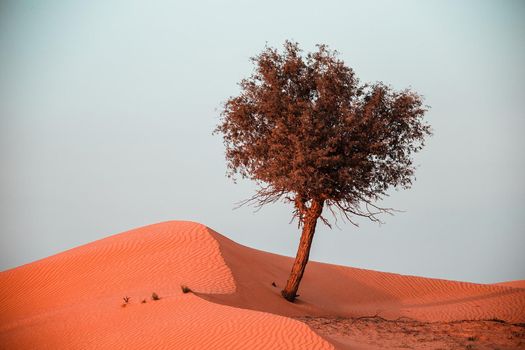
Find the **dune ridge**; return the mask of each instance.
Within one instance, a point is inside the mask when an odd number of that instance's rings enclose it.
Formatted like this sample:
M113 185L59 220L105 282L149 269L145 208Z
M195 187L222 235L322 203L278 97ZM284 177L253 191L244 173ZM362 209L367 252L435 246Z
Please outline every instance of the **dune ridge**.
M467 319L497 319L512 322L525 322L525 289L498 284L486 285L407 276L314 262L309 263L299 292L300 296L296 303L289 303L280 296L280 291L287 278L293 259L242 246L201 224L185 221L171 221L139 228L105 238L23 266L0 272L0 344L7 349L142 349L146 348L165 349L181 348L196 349L332 349L341 346L332 338L322 337L305 324L292 318L316 317L347 318L375 315L391 319L406 317L421 321L442 322ZM185 294L180 290L184 283L194 292ZM150 297L153 291L162 299L153 302ZM132 299L123 307L125 295Z
M495 285L503 286L508 287L525 289L525 280L514 280L516 281L511 281L496 283Z
M204 226L188 222L179 222L175 224L166 223L148 226L111 236L17 268L0 273L0 312L11 319L28 314L35 314L65 306L88 302L94 300L101 301L109 297L114 299L115 292L119 291L123 297L127 294L151 294L153 288L164 295L174 295L180 291L180 284L191 283L194 289L204 293L229 293L235 291L235 284L229 268L222 258L216 240L208 235Z
M17 268L11 269L0 273L0 344L7 349L142 349L146 348L163 349L185 348L190 349L302 349L307 348L332 349L333 347L301 322L276 315L211 303L191 293L182 294L181 284L189 285L196 294L219 294L235 292L236 286L230 269L223 260L218 244L203 225L191 222L165 222L114 235ZM162 299L153 302L150 297L153 291ZM125 295L130 297L130 303L123 307Z

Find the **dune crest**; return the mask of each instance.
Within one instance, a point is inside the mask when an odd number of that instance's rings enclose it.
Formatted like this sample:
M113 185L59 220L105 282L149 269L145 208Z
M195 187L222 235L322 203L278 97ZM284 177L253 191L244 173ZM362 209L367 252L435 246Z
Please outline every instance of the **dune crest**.
M494 284L496 285L508 287L525 289L525 280L517 280L513 281L510 281L498 283Z

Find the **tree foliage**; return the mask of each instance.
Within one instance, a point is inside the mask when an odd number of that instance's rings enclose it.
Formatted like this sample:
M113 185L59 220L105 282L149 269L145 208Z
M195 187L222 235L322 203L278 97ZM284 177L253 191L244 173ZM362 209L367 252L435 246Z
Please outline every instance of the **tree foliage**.
M314 201L330 209L335 216L337 212L354 224L355 215L379 221L378 214L391 211L373 203L383 198L391 187L410 188L414 177L413 154L423 148L425 137L431 134L430 127L422 120L426 110L421 96L410 90L395 91L384 83L361 84L352 69L345 65L336 52L323 45L317 45L317 51L303 55L297 43L286 41L282 52L268 46L258 55L251 59L255 67L253 74L240 82L240 95L227 99L221 114L221 120L215 131L223 134L229 176L239 175L256 181L260 188L248 201L260 206L280 200L291 201L295 208L294 215L302 225ZM330 224L324 217L320 216L325 223Z

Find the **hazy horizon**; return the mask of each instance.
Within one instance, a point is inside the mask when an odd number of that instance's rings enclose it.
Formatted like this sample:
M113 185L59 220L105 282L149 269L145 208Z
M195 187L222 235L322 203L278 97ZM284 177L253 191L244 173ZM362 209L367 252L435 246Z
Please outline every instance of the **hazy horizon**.
M236 185L227 177L221 136L211 134L219 119L221 103L238 92L237 83L252 72L251 58L268 45L280 48L286 39L297 41L304 51L312 51L318 43L328 44L353 69L362 82L382 81L397 89L411 88L424 96L430 109L426 117L435 132L417 158L416 180L411 190L393 191L383 204L406 212L384 217L382 226L359 219L360 228L341 222L332 231L320 223L312 248L311 260L403 274L485 283L525 279L525 208L524 120L522 111L525 52L525 3L518 1L437 1L307 2L162 2L55 2L49 3L4 1L0 5L0 159L4 167L0 178L0 270L8 269L126 230L167 220L188 220L200 222L243 245L294 257L300 235L296 223L289 224L293 208L285 204L268 205L255 214L250 206L232 210L236 203L253 195L255 184L241 179Z

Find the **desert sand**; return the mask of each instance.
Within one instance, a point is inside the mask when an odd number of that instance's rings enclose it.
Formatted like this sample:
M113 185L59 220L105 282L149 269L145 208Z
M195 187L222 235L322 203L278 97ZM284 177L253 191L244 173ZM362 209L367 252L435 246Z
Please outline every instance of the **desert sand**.
M280 296L280 290L286 281L293 259L241 246L200 223L183 221L170 221L125 232L75 248L53 256L0 273L0 349L382 349L411 348L440 349L514 349L525 348L525 281L486 285L409 276L313 262L308 264L296 304L289 303ZM181 285L189 286L191 292L183 293ZM160 300L151 300L152 293L156 293Z

